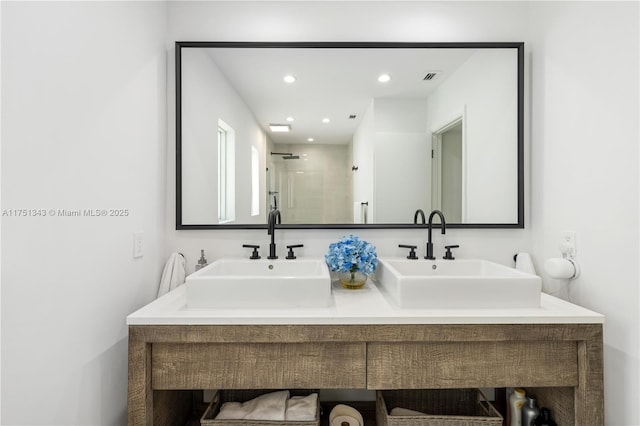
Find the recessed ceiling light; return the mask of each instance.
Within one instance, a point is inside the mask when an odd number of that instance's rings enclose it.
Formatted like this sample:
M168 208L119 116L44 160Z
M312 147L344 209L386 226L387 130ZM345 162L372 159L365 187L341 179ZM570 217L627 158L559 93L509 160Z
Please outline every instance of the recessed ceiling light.
M322 121L324 123L329 123L330 121L330 119L328 118L323 118Z
M286 121L291 122L295 121L294 120L294 118L290 116L286 118Z
M269 126L272 132L289 132L290 130L290 125L286 124L270 124Z
M391 80L391 76L387 74L382 74L378 77L378 81L382 83L385 83L390 81Z
M296 81L296 77L292 75L287 75L282 79L287 83L294 83Z
M314 142L314 138L308 138L307 141L310 142Z

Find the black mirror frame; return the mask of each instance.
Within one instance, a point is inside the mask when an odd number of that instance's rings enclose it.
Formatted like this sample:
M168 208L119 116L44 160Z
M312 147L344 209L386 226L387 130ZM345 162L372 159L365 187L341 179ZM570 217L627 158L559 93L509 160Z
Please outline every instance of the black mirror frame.
M517 184L518 190L517 205L517 223L461 224L447 224L447 228L480 229L524 229L524 42L439 42L435 43L409 42L218 42L176 41L175 46L175 99L176 161L176 230L233 229L266 229L268 224L182 224L182 136L181 71L181 49L198 47L221 48L407 48L513 48L517 49L517 149ZM416 225L409 223L402 224L281 224L279 228L290 229L396 229L421 227L425 225Z

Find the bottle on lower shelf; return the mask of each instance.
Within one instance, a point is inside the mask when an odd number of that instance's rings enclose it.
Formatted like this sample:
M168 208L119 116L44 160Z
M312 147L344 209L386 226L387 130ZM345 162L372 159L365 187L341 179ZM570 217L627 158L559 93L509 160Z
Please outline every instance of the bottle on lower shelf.
M525 404L526 400L525 394L526 396L525 390L520 388L515 388L513 392L509 398L509 421L508 426L525 426L522 422L522 408Z
M540 414L540 410L537 406L535 396L531 395L527 395L526 404L522 408L521 413L522 411L522 426L533 426L534 422Z
M540 411L540 414L536 419L533 424L535 426L557 426L557 424L551 417L550 410L547 408L542 407Z

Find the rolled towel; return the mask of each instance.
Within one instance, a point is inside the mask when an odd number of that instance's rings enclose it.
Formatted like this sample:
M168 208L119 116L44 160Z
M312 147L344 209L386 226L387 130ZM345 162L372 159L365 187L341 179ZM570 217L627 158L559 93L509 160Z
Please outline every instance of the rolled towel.
M312 421L316 419L318 394L317 393L313 393L307 396L292 396L287 402L287 406L285 416L285 420L290 421Z
M399 407L396 407L391 410L390 415L393 416L426 416L427 414L422 412L408 409Z
M230 402L224 403L215 419L220 420L244 419L251 420L267 420L284 421L287 403L289 396L289 391L278 391L259 396L249 401L243 403L235 402Z

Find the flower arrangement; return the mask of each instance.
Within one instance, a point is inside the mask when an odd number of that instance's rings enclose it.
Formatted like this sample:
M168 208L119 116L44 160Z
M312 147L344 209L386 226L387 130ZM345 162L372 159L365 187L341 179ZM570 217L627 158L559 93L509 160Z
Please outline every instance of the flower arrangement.
M348 274L346 277L341 279L342 285L348 288L357 288L364 285L365 277L361 284L356 283L359 281L357 277L358 272L364 275L370 275L375 272L377 264L377 255L375 246L353 235L349 235L341 238L338 242L330 244L328 253L324 256L328 267L333 271Z

